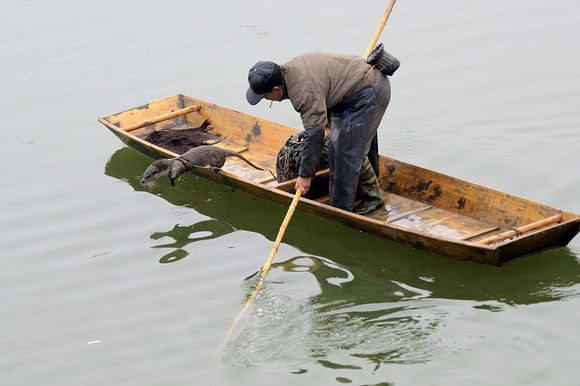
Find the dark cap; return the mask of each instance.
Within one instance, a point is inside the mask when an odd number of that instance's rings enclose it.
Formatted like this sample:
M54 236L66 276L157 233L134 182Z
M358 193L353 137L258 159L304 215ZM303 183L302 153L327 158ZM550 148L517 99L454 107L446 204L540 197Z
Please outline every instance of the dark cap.
M273 62L269 61L259 61L249 70L248 81L250 86L247 91L246 96L248 101L251 105L255 105L263 98L265 94L271 91L275 86L283 84L281 70L280 66Z

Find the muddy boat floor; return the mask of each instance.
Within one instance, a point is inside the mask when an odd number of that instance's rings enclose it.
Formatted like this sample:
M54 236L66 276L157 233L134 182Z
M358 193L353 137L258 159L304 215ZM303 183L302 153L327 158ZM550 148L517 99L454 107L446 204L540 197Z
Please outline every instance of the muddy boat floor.
M383 197L385 201L385 206L365 216L376 220L417 232L430 234L451 239L465 241L476 241L481 238L487 237L507 230L494 225L463 215L405 198L389 192L383 192ZM330 204L329 196L316 200L321 203Z

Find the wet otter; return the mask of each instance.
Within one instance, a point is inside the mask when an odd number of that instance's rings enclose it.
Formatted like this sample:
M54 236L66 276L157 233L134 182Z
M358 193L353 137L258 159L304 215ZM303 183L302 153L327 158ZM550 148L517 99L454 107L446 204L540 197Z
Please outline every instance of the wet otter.
M172 186L175 186L175 179L182 174L196 167L207 167L217 173L225 163L227 157L235 156L246 162L251 166L259 170L265 170L252 163L240 154L232 150L223 149L215 146L205 145L204 146L196 147L176 158L168 159L162 159L154 161L146 170L141 181L142 184L150 184L160 177L167 175Z

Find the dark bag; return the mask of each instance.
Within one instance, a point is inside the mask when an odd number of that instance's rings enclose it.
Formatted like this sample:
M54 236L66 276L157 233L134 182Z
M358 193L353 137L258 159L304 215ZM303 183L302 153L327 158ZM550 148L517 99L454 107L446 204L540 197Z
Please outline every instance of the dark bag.
M304 131L291 136L282 147L277 156L276 169L277 180L279 183L298 177L299 170L303 145L303 141ZM325 140L320 161L316 168L317 171L328 168L328 141Z
M383 44L381 43L375 47L373 51L366 57L366 62L372 65L384 74L391 76L399 68L400 64L399 60L387 52L383 48Z

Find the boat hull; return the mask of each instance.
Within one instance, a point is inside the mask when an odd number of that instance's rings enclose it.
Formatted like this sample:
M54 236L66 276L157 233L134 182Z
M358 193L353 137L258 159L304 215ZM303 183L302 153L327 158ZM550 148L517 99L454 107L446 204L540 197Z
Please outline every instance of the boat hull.
M297 209L307 214L346 226L418 249L463 260L496 266L541 251L566 245L580 230L580 216L519 197L399 161L380 155L380 172L378 177L386 202L386 210L381 210L369 216L361 216L328 205L327 189L328 171L319 172L313 183L312 194L301 199ZM142 139L154 130L175 129L198 125L206 119L211 121L214 132L226 139L218 145L244 153L245 157L267 169L274 170L277 153L287 138L298 130L183 95L180 94L98 119L126 145L154 159L173 157L178 155ZM231 188L284 205L289 205L293 197L294 182L277 183L267 172L259 172L242 163L228 162L218 174L203 168L193 169L193 174Z

